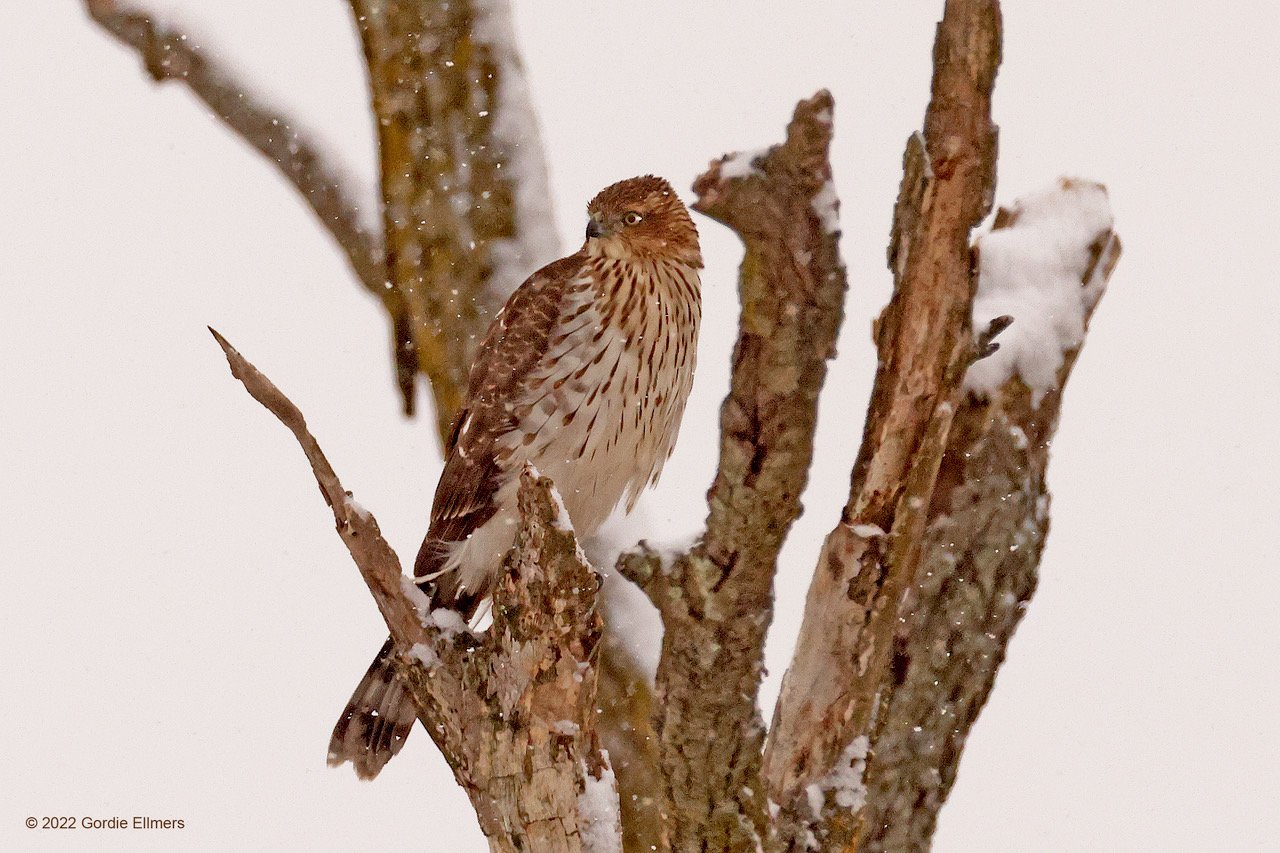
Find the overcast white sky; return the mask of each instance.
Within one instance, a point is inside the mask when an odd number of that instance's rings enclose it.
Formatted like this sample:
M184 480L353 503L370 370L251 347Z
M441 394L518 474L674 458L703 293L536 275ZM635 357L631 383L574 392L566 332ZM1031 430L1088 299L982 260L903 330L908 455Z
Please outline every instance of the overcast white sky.
M385 632L291 437L235 385L204 325L215 325L299 403L340 474L406 557L420 541L439 464L429 423L398 416L384 320L290 188L178 86L152 86L133 57L86 22L78 2L0 4L0 561L7 589L0 604L1 728L9 737L0 777L0 849L424 849L472 853L486 849L464 797L421 732L374 785L323 765L329 728ZM1005 56L994 105L1002 136L998 198L1007 201L1067 173L1108 183L1125 251L1069 389L1051 471L1053 524L1039 590L971 740L936 841L941 853L1061 850L1274 850L1278 790L1276 496L1280 368L1277 225L1277 14L1270 3L1007 2ZM851 288L840 356L830 375L807 509L786 550L764 704L772 708L818 545L844 497L874 366L868 323L889 295L884 250L904 139L922 121L937 0L777 3L578 2L518 3L518 26L544 131L563 243L578 243L586 199L612 180L654 171L684 190L713 156L778 141L795 101L825 85L836 97L835 169ZM156 0L324 140L364 187L374 183L374 149L356 40L341 0ZM708 266L701 367L676 459L648 505L655 532L702 517L736 316L733 282L741 248L726 230L700 217ZM26 815L182 817L179 833L26 831Z

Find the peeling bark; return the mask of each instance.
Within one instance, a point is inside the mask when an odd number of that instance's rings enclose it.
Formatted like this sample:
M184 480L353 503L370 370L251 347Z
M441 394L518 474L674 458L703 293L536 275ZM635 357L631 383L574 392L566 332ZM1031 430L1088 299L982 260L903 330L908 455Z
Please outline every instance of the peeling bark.
M861 849L874 853L929 849L939 810L952 789L967 736L987 700L1013 634L1033 594L1049 524L1049 495L1046 480L1050 444L1058 423L1063 390L1080 349L1066 351L1054 388L1034 405L1035 394L1016 375L988 399L969 394L957 410L928 515L920 570L901 607L902 620L896 633L891 678L881 695L879 732L872 745L867 774L866 834ZM1109 231L1094 240L1082 284L1097 276L1108 279L1119 257L1119 240ZM997 228L1014 224L1013 217L1003 209L997 216Z
M493 852L610 853L619 834L617 800L607 756L601 751L595 729L595 657L602 626L595 607L599 580L579 550L574 533L561 522L561 504L550 480L526 468L519 491L521 523L514 547L505 560L503 579L494 595L492 628L481 636L466 630L457 614L426 613L426 598L403 576L397 556L382 537L375 519L346 493L296 407L271 382L214 331L234 374L250 393L294 433L310 463L342 537L382 613L398 652L397 665L417 704L424 724L468 795Z
M785 677L764 761L770 795L780 806L779 831L787 849L845 849L855 846L861 829L862 799L833 790L828 781L853 771L853 749L860 738L871 737L876 698L887 671L902 593L915 577L927 506L948 437L960 382L975 353L970 317L974 280L968 236L990 209L995 177L996 130L990 119L990 99L1000 55L1000 14L996 0L949 0L936 34L932 93L923 132L909 138L889 251L896 291L875 326L879 365L850 495L839 523L825 541L811 585L794 658Z

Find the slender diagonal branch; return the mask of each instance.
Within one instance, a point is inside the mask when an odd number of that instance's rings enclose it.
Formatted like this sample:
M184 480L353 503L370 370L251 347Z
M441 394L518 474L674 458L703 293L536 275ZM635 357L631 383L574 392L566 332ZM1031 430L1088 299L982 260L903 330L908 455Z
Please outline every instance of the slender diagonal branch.
M226 356L233 375L243 384L250 395L280 420L294 434L310 463L324 499L333 511L338 531L361 572L398 647L407 649L428 639L418 614L405 593L399 559L382 536L375 519L353 500L342 484L308 428L302 413L271 381L241 355L220 333L209 328Z
M205 51L197 47L188 34L157 25L149 14L119 8L114 0L84 0L88 15L121 43L137 51L149 75L157 82L176 81L186 85L226 126L262 154L299 193L347 257L353 272L366 289L385 301L387 274L379 237L362 227L356 203L348 196L345 178L286 117L274 112L254 99L244 84Z
M810 589L795 654L784 681L764 759L770 796L780 805L780 832L788 848L843 850L857 844L866 792L848 782L864 768L877 695L887 670L902 593L915 577L927 505L946 444L963 372L976 353L970 320L974 281L968 235L990 209L995 177L996 132L990 118L990 99L1000 55L1000 14L996 0L948 0L935 42L933 87L923 132L909 138L904 163L904 177L894 217L889 260L895 279L895 294L877 322L878 369L863 440L854 469L850 495L839 524L826 539Z

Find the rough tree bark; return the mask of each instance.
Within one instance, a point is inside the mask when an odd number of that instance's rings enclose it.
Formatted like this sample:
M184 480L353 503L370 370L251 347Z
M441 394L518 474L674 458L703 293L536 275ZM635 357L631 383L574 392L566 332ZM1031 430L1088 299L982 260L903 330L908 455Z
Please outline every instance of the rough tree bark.
M809 593L794 658L784 679L764 761L769 793L781 808L780 829L786 848L842 850L857 844L864 798L838 784L845 774L856 772L864 762L879 690L887 670L902 595L915 576L927 506L947 439L963 372L976 353L970 323L974 285L968 235L990 209L995 179L996 130L990 119L990 99L1000 55L1000 15L996 0L948 0L935 43L932 93L923 132L909 138L889 249L889 264L895 279L894 296L876 323L879 366L849 498L838 524L824 543Z
M696 208L742 238L741 316L705 533L689 551L671 556L640 546L617 566L658 606L665 629L654 697L618 647L602 641L596 577L579 550L549 481L526 470L520 488L521 529L494 600L492 628L478 635L423 600L368 514L342 488L296 408L216 333L235 374L296 436L397 645L399 665L429 731L469 796L493 851L604 851L911 850L927 848L967 737L1033 587L1048 523L1045 472L1061 394L1084 336L1065 352L1048 395L1014 375L993 394L963 394L965 373L1005 324L1000 317L974 334L970 317L977 270L969 234L992 206L996 143L989 102L1001 48L997 0L947 0L934 48L934 78L923 131L909 138L888 254L896 289L873 331L880 362L847 504L822 548L795 653L767 736L757 701L779 549L797 516L812 454L817 401L842 317L846 280L838 252L838 209L828 158L834 104L825 90L798 105L782 145L720 158L695 182ZM338 175L282 116L272 115L191 41L107 0L84 0L91 17L140 54L155 80L181 80L229 126L276 164L343 248L359 280L382 300L393 326L398 382L407 412L413 412L415 375L428 376L441 432L458 406L473 351L493 309L526 274L556 254L541 159L503 0L350 0L361 35L378 129L384 237L364 230ZM1106 281L1120 248L1110 229L1090 236L1083 282ZM1016 226L1016 214L1001 214L996 228Z
M492 627L481 635L470 632L456 612L430 610L424 595L402 574L398 558L382 536L375 519L345 491L296 407L217 332L213 332L238 380L295 435L307 457L342 537L376 601L396 645L401 673L423 715L425 725L469 797L494 853L608 851L621 834L612 771L595 735L595 654L603 625L595 609L599 579L583 557L551 481L526 468L519 494L521 524L516 543L505 562L503 580L494 594Z
M928 513L920 569L902 605L889 681L882 690L879 713L882 718L867 767L866 833L861 849L873 853L926 849L935 829L938 813L955 782L959 759L969 733L989 695L1011 639L1035 589L1039 564L1049 527L1049 494L1046 481L1050 444L1060 417L1062 392L1084 342L1065 351L1053 387L1041 393L1015 374L993 395L966 394L957 410ZM1100 295L1120 256L1120 241L1111 230L1086 237L1080 285ZM1001 208L994 228L1015 227L1018 212ZM1086 325L1096 304L1096 296L1086 309Z
M469 367L491 317L528 273L558 256L539 141L520 77L519 59L509 36L509 12L505 0L351 0L364 49L378 131L389 279L405 306L396 320L397 372L407 415L414 413L414 379L419 372L427 376L434 396L438 429L445 436L461 403Z
M846 280L838 252L837 210L828 155L832 135L833 99L825 90L797 106L784 143L763 152L723 157L695 182L695 209L729 226L746 247L739 283L742 311L729 395L722 406L720 460L710 493L706 532L694 548L666 565L652 552L625 557L619 568L646 590L662 616L665 629L657 678L657 725L668 840L673 850L754 850L772 845L769 807L760 773L765 731L756 700L763 668L763 644L772 616L772 587L779 550L799 507L812 456L817 401L842 317Z

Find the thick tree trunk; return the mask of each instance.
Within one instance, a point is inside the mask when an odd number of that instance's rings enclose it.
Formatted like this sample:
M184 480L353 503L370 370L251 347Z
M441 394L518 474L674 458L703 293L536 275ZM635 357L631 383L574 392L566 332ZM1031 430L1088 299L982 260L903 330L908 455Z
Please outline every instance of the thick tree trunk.
M889 662L902 594L916 575L925 513L950 428L961 378L976 353L970 323L974 278L969 249L969 233L989 211L995 182L996 130L990 119L990 100L1000 56L1000 14L996 0L949 0L935 41L933 90L923 131L908 140L903 181L895 212L888 260L895 277L894 297L879 318L876 332L879 366L850 494L839 524L825 541L810 589L794 658L785 677L765 757L769 794L780 807L780 830L787 848L842 850L857 844L865 795L859 777L873 730L873 711Z

